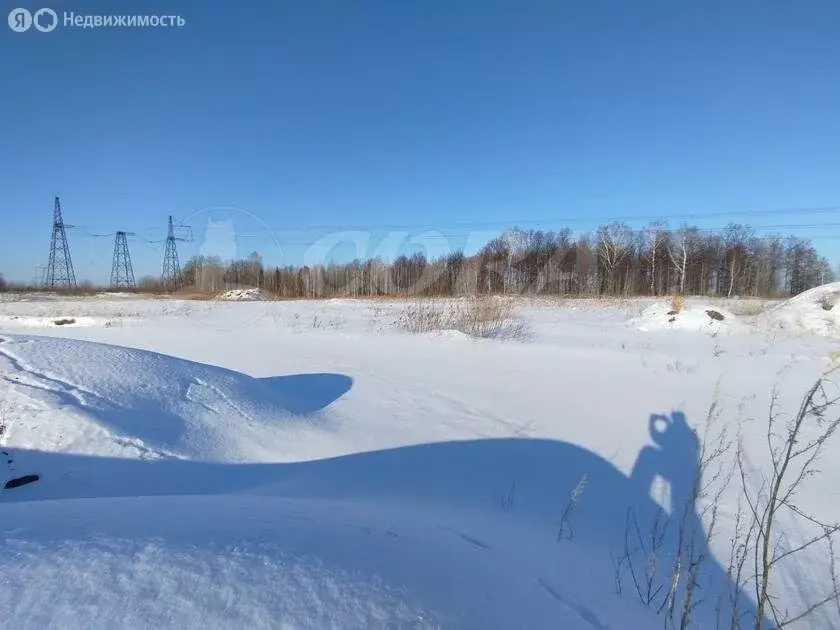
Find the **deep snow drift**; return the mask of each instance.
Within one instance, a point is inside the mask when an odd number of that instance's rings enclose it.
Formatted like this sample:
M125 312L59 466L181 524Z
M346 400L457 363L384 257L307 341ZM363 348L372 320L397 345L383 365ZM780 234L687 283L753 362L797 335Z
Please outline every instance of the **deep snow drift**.
M80 341L23 336L0 338L0 369L19 392L49 407L63 406L64 412L51 423L54 432L60 422L64 443L51 443L52 449L63 450L74 443L99 455L115 444L129 448L142 457L173 457L225 461L282 459L282 454L303 426L329 424L328 414L317 413L350 388L351 380L343 375L311 374L272 379L256 379L240 373L146 351ZM38 425L20 422L21 435L16 435L17 444L44 447L32 433ZM103 434L104 443L96 443L90 434L95 429ZM74 433L71 425L87 435L82 438Z
M664 329L701 331L716 335L722 332L729 333L738 324L734 315L730 312L710 304L692 301L679 310L675 310L673 306L666 302L657 302L646 308L639 317L629 320L628 325L636 327L641 331Z
M780 404L790 412L836 348L829 338L768 327L766 315L740 316L717 302L686 301L686 320L711 308L725 315L720 331L685 325L640 330L634 318L662 319L651 301L524 301L519 315L530 327L528 339L512 342L443 335L408 335L397 325L406 303L354 301L228 303L98 299L0 303L0 438L14 461L6 476L40 473L40 482L0 493L0 615L11 628L78 627L604 628L636 630L663 626L662 616L640 602L624 557L629 513L642 531L662 526L655 581L667 583L679 532L675 509L696 471L698 442L689 427L701 430L710 403L717 398L731 426L740 418L751 460L760 467L770 386L781 382ZM715 627L716 604L733 592L725 572L737 497L726 496L692 627ZM836 446L798 501L827 520L840 520L836 486L840 466ZM826 557L809 557L778 581L777 591L795 611L819 592ZM100 317L111 326L23 327L10 318L52 315ZM650 561L635 540L630 541L633 568L643 573ZM831 609L797 627L832 627ZM702 532L701 514L693 514L683 532ZM748 618L752 606L741 599L738 610Z
M816 287L800 294L775 307L767 312L767 318L770 324L793 332L813 333L828 336L840 337L840 281Z

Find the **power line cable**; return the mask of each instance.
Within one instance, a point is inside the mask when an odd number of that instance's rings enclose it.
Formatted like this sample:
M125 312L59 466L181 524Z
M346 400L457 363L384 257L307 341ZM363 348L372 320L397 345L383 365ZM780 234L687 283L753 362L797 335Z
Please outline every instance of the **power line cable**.
M584 217L566 217L535 219L456 222L446 221L431 223L411 223L333 224L269 227L258 228L262 231L281 232L304 231L343 230L410 229L453 227L473 228L503 226L542 225L553 225L571 223L603 223L637 221L677 220L682 219L689 220L786 214L836 214L840 217L840 205L773 209L698 213L673 213L658 215L647 214L643 215L600 215L592 215ZM167 228L160 226L150 226L144 232L163 231Z

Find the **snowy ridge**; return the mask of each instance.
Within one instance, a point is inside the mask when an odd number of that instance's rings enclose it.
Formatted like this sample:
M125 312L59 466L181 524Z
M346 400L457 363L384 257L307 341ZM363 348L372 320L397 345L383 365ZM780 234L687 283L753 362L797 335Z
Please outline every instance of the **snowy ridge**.
M107 431L112 441L127 441L131 446L159 456L221 461L270 461L278 443L287 442L298 432L312 423L300 413L319 411L297 398L289 389L239 373L147 351L80 341L21 336L0 337L0 369L17 391L46 406L60 405L94 425ZM347 380L337 376L330 384L334 385L336 397L349 387ZM21 427L12 427L22 444L28 444L24 434L28 423L21 423ZM75 436L67 433L68 446Z
M111 325L112 320L107 318L84 316L56 316L52 317L36 316L23 317L15 316L0 316L0 324L10 327L31 328L76 327L105 326Z
M90 438L95 434L78 428L85 423L102 431L88 446L90 454L68 453L70 443L54 445L51 451L15 449L15 474L38 471L41 481L4 494L0 575L12 585L0 598L0 607L15 627L41 627L29 611L47 606L54 624L76 628L105 621L137 627L249 624L254 627L339 625L343 627L541 627L544 619L572 628L614 628L632 618L633 627L647 627L651 612L619 601L604 602L599 585L610 583L609 549L620 548L622 516L631 504L641 520L666 518L647 490L652 477L640 465L641 477L631 479L589 450L558 441L517 439L441 442L290 464L224 464L211 462L271 460L269 446L294 439L294 430L319 431L305 420L323 401L323 384L279 392L268 380L147 351L67 339L5 335L0 340L5 385L34 403L56 408L53 418L74 417L62 426ZM557 527L557 506L585 481L588 490L576 506L575 522ZM18 446L38 440L21 420L9 427ZM562 567L587 565L591 576L581 581ZM96 602L93 618L80 611L78 601ZM709 576L716 588L726 587L722 571ZM505 593L510 599L496 597L489 605L481 593ZM232 598L222 609L210 603L218 597ZM577 544L558 546L559 539L568 534ZM213 580L235 580L225 592ZM201 584L197 597L189 591ZM254 580L268 580L260 589Z
M15 583L39 586L20 595L25 603L67 600L63 584L43 577L49 561L84 579L73 587L88 598L95 591L99 617L117 620L126 608L137 617L138 627L155 620L159 609L148 605L144 590L153 589L173 612L166 625L183 613L184 597L196 606L220 591L200 575L249 573L251 565L264 577L288 571L291 577L241 592L252 581L237 579L231 588L240 593L227 610L200 609L186 618L191 626L214 612L221 615L211 627L242 621L246 610L257 627L271 627L271 618L318 628L314 620L334 617L342 627L392 627L399 620L411 627L544 627L545 618L566 628L651 627L650 610L603 596L613 571L607 549L621 547L623 515L630 504L643 524L662 511L642 490L648 472L642 463L637 477L629 479L594 453L558 441L510 439L429 444L294 464L233 465L171 460L144 461L20 451L19 468L44 470L44 481L5 495L3 531L10 554L0 554L0 575L14 576ZM586 489L559 544L556 502L569 496L585 477ZM13 592L4 596L13 619L27 620L28 608L17 602ZM265 591L276 586L296 598L294 605ZM706 577L708 588L720 587L724 576L721 570ZM198 600L186 593L195 580L202 585ZM307 575L308 591L297 582L300 575ZM483 593L506 594L487 601ZM586 566L586 573L567 569Z
M826 336L840 337L840 281L816 287L804 292L769 310L766 314L765 320L770 326L790 330L794 332L806 332Z

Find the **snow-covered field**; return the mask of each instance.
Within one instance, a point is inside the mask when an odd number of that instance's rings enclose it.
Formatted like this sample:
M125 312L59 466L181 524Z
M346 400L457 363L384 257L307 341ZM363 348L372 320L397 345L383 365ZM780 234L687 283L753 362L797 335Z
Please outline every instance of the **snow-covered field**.
M6 478L39 473L38 482L0 492L0 616L4 628L586 628L622 630L662 627L661 592L654 606L642 603L623 555L644 575L652 554L626 554L629 507L640 524L669 519L669 503L690 485L698 446L682 420L702 435L709 405L720 404L720 425L742 431L752 466L766 466L765 422L774 384L782 411L794 414L806 389L825 370L838 347L838 311L824 308L824 296L840 289L834 286L756 309L755 301L690 299L676 315L664 300L521 300L517 306L525 333L514 340L478 339L451 330L412 335L401 328L406 301L184 301L104 296L63 300L43 294L0 299L0 438L10 457ZM698 602L689 627L715 628L721 601L732 589L726 574L739 492L733 487L722 496L711 560L704 565ZM774 589L791 612L806 607L825 590L828 559L823 552L806 554L780 571ZM800 509L840 522L840 441L798 497ZM838 628L837 609L829 604L794 628ZM676 530L663 534L655 578L661 579ZM671 429L658 434L651 416L665 415ZM745 599L738 609L749 618L751 604ZM789 544L805 533L790 531Z

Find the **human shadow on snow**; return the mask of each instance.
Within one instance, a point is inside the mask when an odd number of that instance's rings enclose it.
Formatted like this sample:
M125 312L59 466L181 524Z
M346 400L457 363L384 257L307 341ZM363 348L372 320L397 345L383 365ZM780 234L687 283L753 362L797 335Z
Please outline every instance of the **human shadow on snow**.
M687 550L693 543L692 558L709 553L701 519L691 501L699 469L700 441L680 411L667 415L653 414L648 421L653 444L642 449L629 476L593 452L565 442L537 439L489 439L422 444L311 461L283 464L220 464L178 460L127 460L34 451L17 451L17 471L41 474L40 482L0 494L0 503L88 497L127 497L173 495L255 495L281 498L365 503L369 505L425 506L490 515L478 522L524 524L533 529L531 536L544 536L554 544L580 544L607 550L614 561L616 582L625 598L637 601L648 596L650 608L676 611L677 628L685 602L690 562ZM715 627L718 613L727 621L735 601L742 627L753 627L756 611L751 601L732 584L725 569L709 554L696 578L691 627ZM662 478L670 488L670 503L663 508L650 497L655 478ZM458 534L482 548L481 533L462 531ZM335 393L348 384L332 377L323 379ZM675 581L673 567L682 566Z

